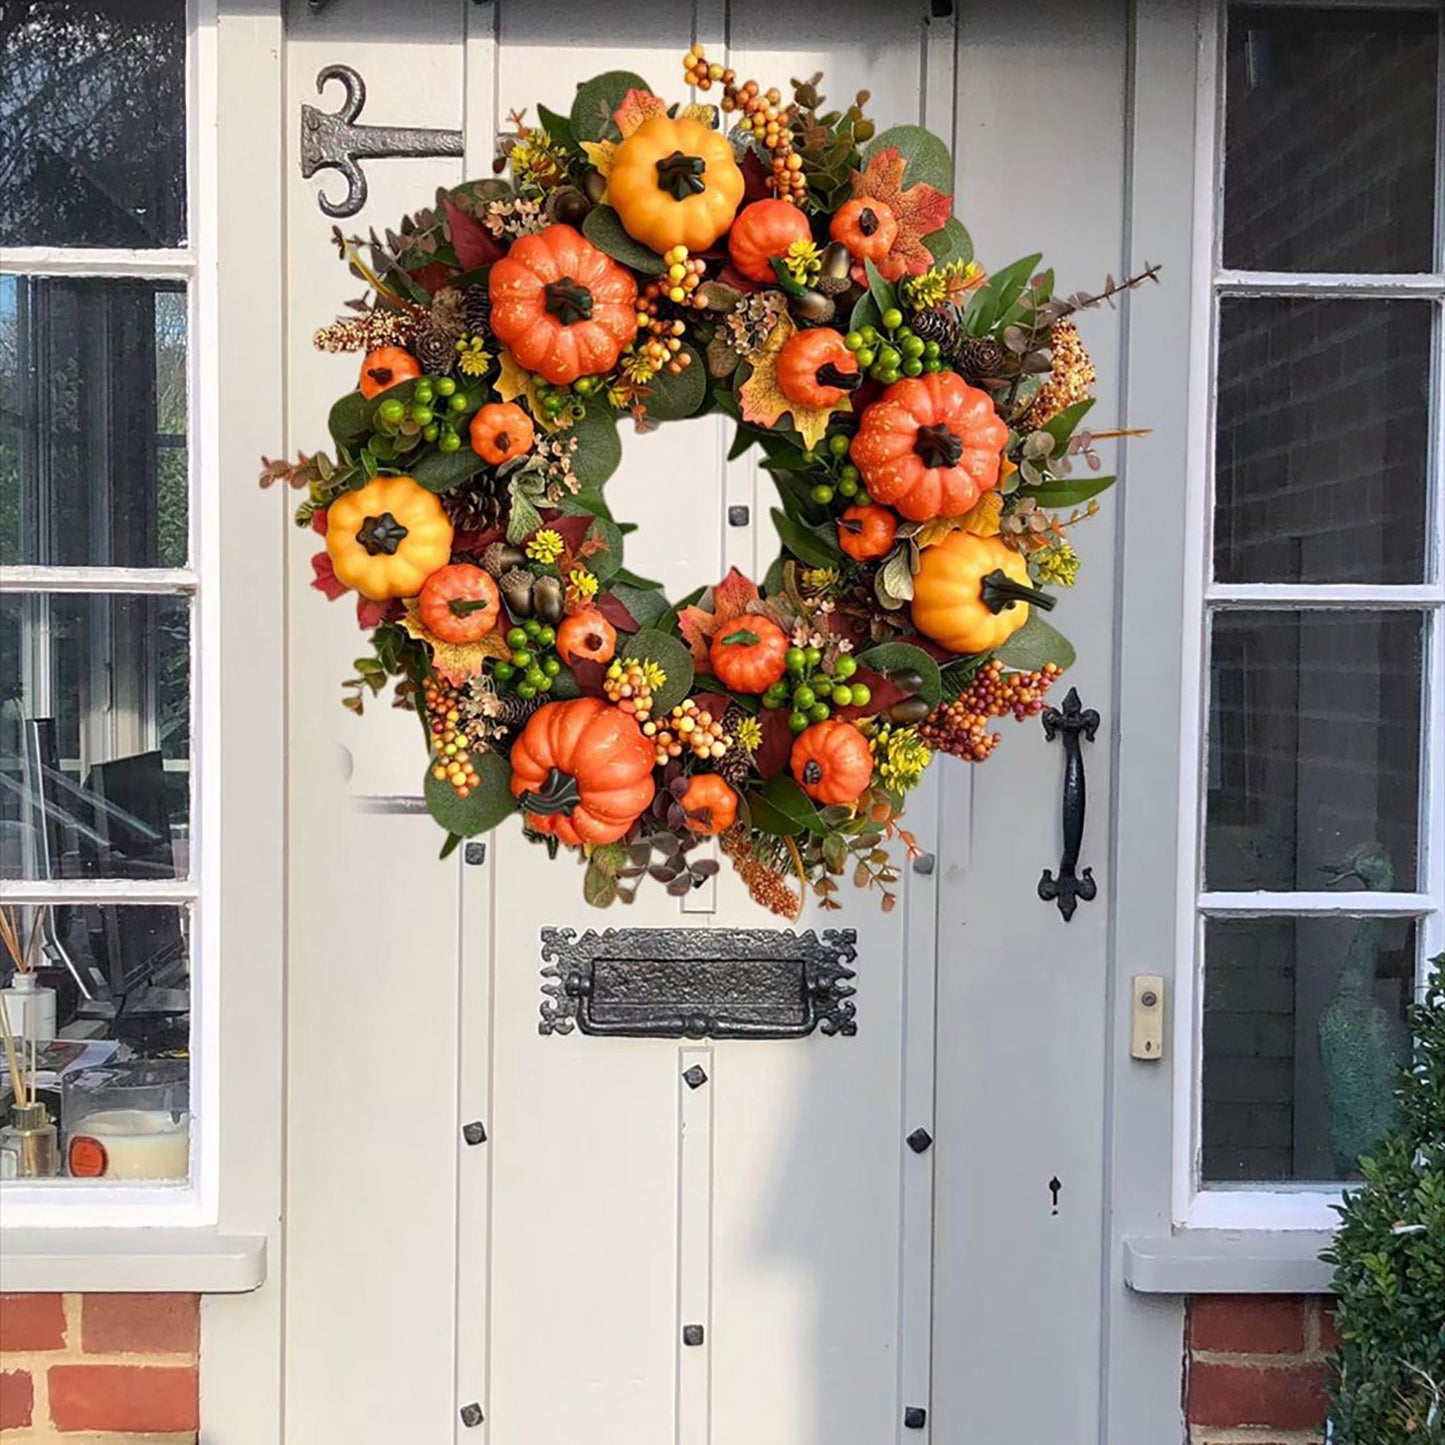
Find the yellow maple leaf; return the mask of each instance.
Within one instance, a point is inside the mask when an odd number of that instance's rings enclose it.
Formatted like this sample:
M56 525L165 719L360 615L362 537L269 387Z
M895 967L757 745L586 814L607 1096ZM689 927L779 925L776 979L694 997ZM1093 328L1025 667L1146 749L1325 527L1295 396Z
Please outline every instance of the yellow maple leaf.
M913 540L919 548L925 548L941 542L949 533L967 525L967 518L934 518L922 524L914 535Z
M594 167L605 181L609 178L615 161L617 143L609 140L581 142L581 147Z
M824 407L804 407L790 400L782 390L778 377L778 364L782 349L797 330L788 315L782 315L762 347L748 356L753 372L739 391L743 420L764 427L773 428L784 412L790 412L796 429L802 437L806 449L816 448L824 435L833 412L851 410L851 404L846 397L836 405Z
M710 104L693 102L683 107L679 113L680 118L693 119L711 128L716 128L718 112L716 107Z
M480 674L486 659L505 660L511 657L504 638L494 629L477 642L462 644L449 643L435 635L420 619L418 599L410 599L400 623L411 636L427 645L431 649L433 669L447 682L456 686Z
M536 388L536 376L520 365L506 347L499 350L499 375L493 386L502 401L510 402L520 398L526 401L531 415L537 425L549 433L560 429L560 423L546 418Z
M990 537L998 535L1000 530L1000 518L1003 499L999 493L991 490L983 495L971 510L958 520L963 529L976 536L983 537Z

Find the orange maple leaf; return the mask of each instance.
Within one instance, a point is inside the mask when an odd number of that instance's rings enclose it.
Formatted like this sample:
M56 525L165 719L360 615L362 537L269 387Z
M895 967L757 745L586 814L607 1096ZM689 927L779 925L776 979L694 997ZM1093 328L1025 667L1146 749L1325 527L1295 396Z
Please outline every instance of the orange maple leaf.
M922 239L941 228L951 215L952 199L925 183L918 183L904 190L901 185L907 161L896 147L887 147L872 156L862 172L851 173L854 197L870 197L888 206L898 223L897 235L887 255L874 264L885 280L894 281L906 274L921 275L934 266L933 258ZM861 267L855 269L855 279L866 286L866 275Z
M679 626L697 664L710 669L710 644L713 637L723 626L748 612L751 605L761 601L758 586L733 567L725 579L714 587L711 594L712 610L708 611L696 605L685 606L679 613Z
M628 91L612 117L624 139L629 138L646 120L667 116L667 104L665 100L647 91L634 88Z
M503 660L511 655L501 634L494 629L477 642L460 644L448 643L431 632L420 619L418 600L409 599L400 622L409 635L431 648L433 669L446 681L456 687L481 673L485 659Z
M778 374L780 355L787 342L797 330L789 316L782 315L761 349L747 356L753 372L739 390L742 420L771 429L785 411L791 413L795 427L802 437L806 448L816 447L822 440L833 412L851 410L851 402L846 396L835 406L805 407L789 399L782 390Z

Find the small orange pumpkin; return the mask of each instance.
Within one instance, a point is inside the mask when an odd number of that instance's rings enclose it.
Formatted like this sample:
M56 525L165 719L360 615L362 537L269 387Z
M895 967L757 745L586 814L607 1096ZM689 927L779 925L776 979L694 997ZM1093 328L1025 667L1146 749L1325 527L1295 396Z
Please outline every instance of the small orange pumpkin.
M615 654L617 634L612 624L597 609L588 609L566 617L557 630L556 649L563 662L569 666L579 659L603 664L611 661Z
M915 577L911 614L918 631L956 654L976 654L998 647L1027 622L1032 605L1050 611L1057 599L1032 587L1025 557L996 537L984 538L956 529L934 545L923 548Z
M411 354L398 347L383 347L368 352L363 360L358 385L364 397L370 399L394 385L422 376L420 364Z
M480 567L457 562L441 568L428 577L419 594L418 611L421 622L438 638L452 645L478 642L494 628L500 614L500 596L496 581Z
M691 117L652 116L617 145L608 179L607 197L628 235L660 254L681 244L694 252L706 251L727 232L745 193L745 181L728 136Z
M795 780L814 801L826 805L846 805L854 802L872 785L873 757L868 739L851 722L831 719L806 728L795 740L791 751L790 766Z
M723 832L737 822L738 794L725 780L715 773L694 774L688 781L686 790L678 800L684 812L686 825L692 832L702 836L714 836Z
M850 557L859 562L874 560L887 554L893 546L897 530L897 518L890 509L872 503L865 505L852 505L845 510L838 524L838 540L840 548Z
M872 499L890 505L911 522L958 516L970 510L984 492L998 485L1002 452L1009 432L987 393L970 386L952 372L940 372L902 380L887 387L881 399L865 409L850 451Z
M863 380L856 357L847 347L841 334L831 328L817 327L796 332L784 345L778 357L777 374L779 386L789 401L806 408L826 408L835 406L860 386Z
M533 831L553 836L569 846L610 843L623 838L654 797L655 749L633 718L598 698L585 697L543 705L530 719L511 749L511 787Z
M507 255L493 264L489 279L492 330L520 365L556 385L569 384L580 376L607 373L636 332L636 283L632 275L568 225L556 224L515 241Z
M487 403L474 415L469 428L469 439L473 451L491 465L497 466L529 452L535 440L534 424L526 412L513 402Z
M741 693L761 693L781 679L786 671L786 656L790 643L784 630L765 616L744 615L722 625L712 639L709 656L712 673L730 690Z
M835 214L830 224L830 238L844 245L855 259L881 262L889 253L897 237L899 227L894 213L886 203L867 196L852 198L843 204Z
M763 199L748 205L738 214L728 235L728 246L733 265L741 275L755 282L775 284L777 279L770 261L785 255L793 244L812 240L812 232L807 218L799 207L779 199Z

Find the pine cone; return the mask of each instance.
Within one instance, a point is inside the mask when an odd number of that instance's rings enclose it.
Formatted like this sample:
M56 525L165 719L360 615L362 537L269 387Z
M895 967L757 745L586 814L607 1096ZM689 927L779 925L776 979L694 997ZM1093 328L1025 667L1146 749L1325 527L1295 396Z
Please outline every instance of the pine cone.
M458 489L442 494L441 499L443 507L457 532L485 532L500 525L506 512L506 498L497 490L494 480L482 475Z
M425 373L429 375L440 376L449 374L456 361L455 339L433 326L426 326L418 331L414 339L413 350Z
M944 354L951 352L959 341L959 325L950 310L931 308L910 313L908 323L918 337L927 342L932 341L937 343Z
M969 382L979 384L994 380L1005 374L1007 366L1007 355L1000 344L989 338L964 338L950 353L949 358L956 370Z
M499 693L500 706L495 720L512 730L520 731L533 714L541 705L541 699L525 699L512 692Z
M491 311L491 300L488 288L480 285L470 287L464 292L462 302L462 311L467 333L471 335L484 335L488 334Z

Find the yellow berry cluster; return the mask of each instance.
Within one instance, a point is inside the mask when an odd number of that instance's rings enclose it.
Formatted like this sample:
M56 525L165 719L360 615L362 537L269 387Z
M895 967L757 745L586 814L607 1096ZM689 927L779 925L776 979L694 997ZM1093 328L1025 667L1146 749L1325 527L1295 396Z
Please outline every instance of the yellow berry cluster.
M647 721L641 730L655 743L657 764L663 765L689 751L699 760L718 759L725 755L732 742L720 719L715 719L709 710L700 708L694 699L688 698L673 708L661 722Z
M424 698L432 750L435 756L431 774L437 781L449 783L459 798L466 798L481 781L471 760L468 740L462 727L456 689L435 679L430 679L425 682Z
M776 196L800 203L806 195L807 183L802 172L803 160L793 147L792 126L795 114L794 107L783 104L781 94L775 87L763 92L755 79L738 86L734 70L707 61L703 47L696 43L684 56L684 73L687 83L705 92L720 83L723 90L721 108L725 114L740 114L739 129L755 138L769 155L771 172L768 183Z
M643 663L636 659L620 659L611 662L603 682L603 690L608 699L616 704L620 710L632 716L641 723L650 716L653 699L653 691Z

